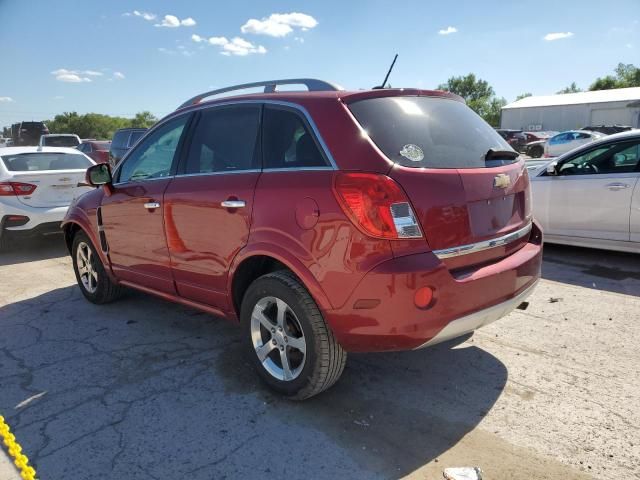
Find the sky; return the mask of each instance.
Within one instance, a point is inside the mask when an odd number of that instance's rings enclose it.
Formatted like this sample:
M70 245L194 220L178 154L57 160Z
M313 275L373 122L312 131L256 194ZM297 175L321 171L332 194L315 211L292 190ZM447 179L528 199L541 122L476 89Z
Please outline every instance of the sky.
M43 120L65 111L90 112L127 116L146 109L161 118L189 98L204 91L240 83L281 78L310 77L332 81L350 89L370 88L381 83L395 53L400 55L389 81L393 87L434 88L449 77L471 73L489 82L497 94L512 102L519 93L552 94L574 81L584 89L597 77L610 74L619 62L640 64L640 0L619 0L603 7L602 0L471 1L459 0L454 2L367 0L278 1L270 0L197 1L141 0L126 1L36 0L0 0L0 127L22 120Z

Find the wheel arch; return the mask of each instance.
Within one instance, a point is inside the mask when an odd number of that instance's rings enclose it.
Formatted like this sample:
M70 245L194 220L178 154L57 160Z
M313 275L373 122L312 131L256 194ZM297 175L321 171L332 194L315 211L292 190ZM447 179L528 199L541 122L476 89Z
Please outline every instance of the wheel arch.
M294 274L307 290L321 310L327 310L333 308L321 286L311 272L302 262L282 248L274 245L261 245L247 248L236 256L229 273L227 289L230 295L231 305L240 319L240 307L244 294L251 283L261 276L279 270L287 270Z

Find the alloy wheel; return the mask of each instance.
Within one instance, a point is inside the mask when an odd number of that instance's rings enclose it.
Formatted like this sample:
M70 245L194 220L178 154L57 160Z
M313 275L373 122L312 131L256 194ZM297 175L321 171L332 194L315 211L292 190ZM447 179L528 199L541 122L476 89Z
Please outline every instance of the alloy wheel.
M297 378L303 370L306 358L306 340L300 323L295 313L287 303L279 298L268 296L261 299L255 304L251 316L251 338L254 350L264 369L273 377L282 381L291 381Z
M98 274L94 266L95 258L94 260L92 250L86 242L79 242L76 253L76 262L79 276L85 290L90 293L95 293L98 285Z

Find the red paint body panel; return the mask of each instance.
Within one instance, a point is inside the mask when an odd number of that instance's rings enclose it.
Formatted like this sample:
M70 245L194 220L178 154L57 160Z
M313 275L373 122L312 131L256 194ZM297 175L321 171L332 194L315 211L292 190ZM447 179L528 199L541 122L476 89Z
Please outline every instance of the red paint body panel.
M451 321L510 299L534 283L539 278L543 246L539 243L528 242L515 253L500 260L470 271L457 278L431 253L409 255L385 262L368 273L353 292L343 308L324 312L326 319L339 342L349 351L373 351L414 349L431 339ZM428 310L418 309L414 303L415 290L428 285L434 289L434 302ZM378 306L372 309L354 309L353 305L360 299L380 299Z
M277 245L283 247L300 261L322 287L333 308L342 306L349 294L365 273L381 262L393 258L389 241L372 238L361 233L345 216L331 189L335 172L330 170L319 171L286 171L262 173L256 189L254 209L254 217L250 240L250 244ZM319 216L314 227L306 230L301 228L295 220L297 207L307 198L311 198L318 204ZM296 188L282 188L293 184Z
M247 243L250 230L254 191L260 172L247 172L227 175L202 175L177 177L172 180L165 193L163 201L167 239L173 274L178 294L188 299L213 306L225 311L231 310L226 288L228 271L234 258ZM228 210L222 207L221 202L227 200L243 200L246 204L245 208Z
M171 294L176 293L172 276L169 253L165 236L165 230L163 218L163 198L164 192L170 181L169 177L149 181L142 181L114 187L112 194L103 196L101 209L104 229L109 246L109 256L113 273L120 279L144 285L155 290ZM159 209L149 210L143 205L148 202L156 202L160 204Z

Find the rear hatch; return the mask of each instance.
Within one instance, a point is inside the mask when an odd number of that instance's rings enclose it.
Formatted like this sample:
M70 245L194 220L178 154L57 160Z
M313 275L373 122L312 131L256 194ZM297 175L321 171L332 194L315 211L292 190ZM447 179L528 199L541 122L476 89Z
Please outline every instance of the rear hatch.
M1 157L11 177L5 181L35 186L35 189L25 189L30 193L16 196L20 202L31 207L38 207L49 208L69 205L74 198L91 189L91 187L80 185L84 183L86 169L93 164L89 159L80 153L75 154L54 152L36 152L32 153L24 153Z
M528 227L531 221L528 174L518 155L498 133L462 102L454 99L423 96L367 98L348 105L360 124L379 148L394 164L388 175L399 183L408 195L430 247L434 250L445 250L497 238ZM448 261L452 266L459 267L490 260L507 252L504 247L488 254L461 256L455 260ZM527 236L513 243L526 242Z

